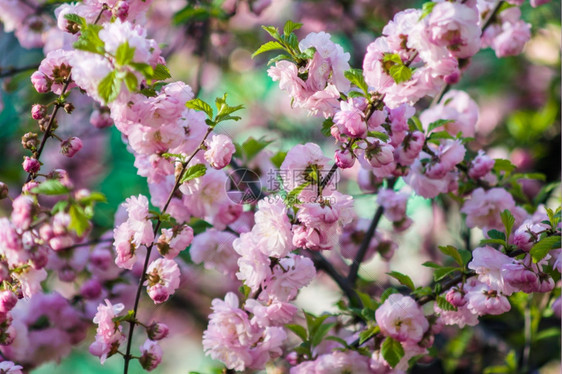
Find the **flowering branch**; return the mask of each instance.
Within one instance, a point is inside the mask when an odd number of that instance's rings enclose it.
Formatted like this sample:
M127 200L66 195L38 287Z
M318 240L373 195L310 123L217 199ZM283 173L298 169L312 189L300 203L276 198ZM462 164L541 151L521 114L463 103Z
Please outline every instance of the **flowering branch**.
M135 326L138 323L136 319L140 298L144 283L146 279L146 274L149 263L151 252L157 240L156 236L160 228L162 222L160 216L156 219L156 224L153 231L155 238L155 240L148 246L140 279L138 284L133 307L132 318L128 321L130 325L125 355L124 356L124 374L128 374L129 363L132 358L131 353L132 339ZM161 211L161 214L165 214L170 203L181 183L183 175L187 169L187 166L193 159L203 148L206 140L214 128L209 126L206 132L198 147L191 155L188 159L182 162L180 171L176 178L175 184L168 197Z

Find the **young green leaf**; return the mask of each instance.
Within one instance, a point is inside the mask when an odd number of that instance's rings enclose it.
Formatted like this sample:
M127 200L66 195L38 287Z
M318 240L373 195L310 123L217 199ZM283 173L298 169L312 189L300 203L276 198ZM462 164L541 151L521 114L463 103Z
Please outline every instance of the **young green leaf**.
M115 71L111 71L106 77L101 80L98 86L98 93L103 100L108 103L114 100L118 95L120 90L121 84L121 80L118 79Z
M253 53L251 57L253 58L258 55L262 53L274 50L285 50L285 49L279 42L275 41L269 41L262 45Z
M555 249L561 248L561 236L549 236L551 237L546 237L542 239L531 248L530 253L532 257L534 262L538 262L546 256L550 250Z
M251 161L256 155L266 147L274 141L266 140L262 138L256 140L252 137L249 137L241 146L242 150L247 162Z
M300 338L304 341L307 341L308 339L308 335L307 331L303 326L296 324L290 324L286 325L286 327L293 332Z
M52 196L57 195L67 194L70 190L65 186L58 180L52 179L48 179L43 182L38 186L33 188L30 192L37 194L50 195Z
M76 204L72 204L69 209L70 223L68 227L72 230L80 237L89 227L89 219L82 207Z
M442 296L438 296L436 299L436 302L439 308L445 311L457 311L457 308L448 301L447 300L446 298Z
M120 45L119 46L116 51L115 56L115 60L118 65L124 66L130 63L134 57L135 49L134 47L130 47L128 41L126 41Z
M352 69L345 71L344 75L350 82L359 88L368 96L369 94L368 90L368 86L364 79L363 72L361 69Z
M382 344L381 349L381 353L386 362L393 368L397 365L405 353L401 343L397 341L390 337L386 337Z
M103 41L99 38L99 31L103 28L99 25L85 24L87 25L82 26L80 31L80 35L77 41L72 45L75 49L87 51L98 54L105 54L105 45Z
M433 130L437 128L441 127L447 124L455 122L453 120L441 119L438 120L429 124L427 132L429 133Z
M461 266L464 266L463 259L460 254L458 249L454 247L449 245L450 246L439 246L439 250L444 254L451 257L455 260L455 262Z
M506 230L506 238L509 238L513 227L515 222L515 218L514 217L509 210L505 209L500 215L503 224Z
M186 103L186 107L206 113L209 118L213 118L213 111L209 104L198 98L190 100Z
M412 76L412 70L410 67L403 65L395 65L391 67L390 66L389 73L390 75L397 84L410 80Z
M399 272L394 271L386 273L400 282L400 284L404 285L408 287L412 290L414 290L415 286L413 282L410 277L406 275Z
M434 280L437 282L441 280L453 272L458 270L458 268L454 267L440 267L434 271Z
M206 166L203 164L197 164L193 166L192 166L188 169L185 172L181 180L181 184L186 182L202 176L206 174Z
M367 328L367 329L362 331L359 335L359 345L361 345L379 332L380 330L379 326L373 326Z
M290 34L294 31L299 29L302 27L302 23L296 23L290 20L289 20L285 23L284 28L284 35L286 36Z
M131 92L135 92L137 91L138 83L137 77L131 72L127 72L124 80L128 90Z
M154 72L151 78L153 80L165 80L172 77L171 76L171 75L168 68L165 65L161 64L157 64L155 68L154 67Z

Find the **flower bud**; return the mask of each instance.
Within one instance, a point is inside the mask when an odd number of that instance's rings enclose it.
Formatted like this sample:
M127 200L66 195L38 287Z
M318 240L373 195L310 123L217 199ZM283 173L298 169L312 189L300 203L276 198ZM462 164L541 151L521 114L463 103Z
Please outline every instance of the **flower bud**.
M81 140L77 137L71 137L61 143L61 153L67 157L73 157L82 147L83 146Z
M37 71L33 73L31 77L31 81L33 85L37 92L42 93L46 93L50 91L50 88L52 83L48 77L44 74L39 71Z
M74 106L72 103L65 103L63 107L66 113L71 114L75 107Z
M36 120L39 120L45 117L47 110L46 106L39 104L35 104L32 106L31 115L32 113L32 118Z
M163 323L153 322L147 329L147 334L149 339L153 341L157 341L163 339L168 336L169 330L169 329L167 325Z
M337 166L342 169L350 168L354 165L355 161L355 159L352 153L347 150L336 150L335 154L335 158Z
M38 136L37 134L32 132L28 132L22 136L21 141L23 148L30 150L35 150L39 144Z
M1 182L0 183L0 200L7 198L9 195L9 189L7 185L5 183Z
M40 167L40 162L36 159L25 156L24 162L22 164L24 170L29 173L35 173L39 171Z
M118 18L123 22L125 21L128 15L129 9L129 4L125 1L119 1L113 8L113 15L117 18Z
M113 124L113 120L111 119L109 109L106 107L102 107L98 110L94 110L91 115L90 118L90 124L99 129L108 127L112 125Z
M160 363L162 359L162 350L160 346L155 342L150 340L146 340L144 344L140 348L141 352L141 356L139 359L140 364L145 370L150 371L154 370Z
M18 300L17 296L12 292L8 290L5 290L0 292L0 312L4 313L8 312L14 308Z

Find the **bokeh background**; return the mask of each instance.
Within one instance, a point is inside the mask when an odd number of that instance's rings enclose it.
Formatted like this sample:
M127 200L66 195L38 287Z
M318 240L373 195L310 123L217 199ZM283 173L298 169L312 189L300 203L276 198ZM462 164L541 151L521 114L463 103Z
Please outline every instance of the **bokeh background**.
M329 0L307 1L275 0L258 15L262 1L212 1L154 0L147 20L148 34L162 44L174 80L181 80L191 85L204 99L211 100L227 91L231 103L245 105L240 122L221 125L219 130L241 143L250 136L272 140L271 152L286 151L296 144L310 141L320 143L328 156L335 150L332 141L321 134L321 121L291 107L289 99L267 75L267 54L251 59L251 55L267 38L260 25L282 26L287 19L305 24L297 33L301 38L310 32L326 31L351 54L351 66L360 68L366 46L377 37L393 14L408 7L421 7L424 1L396 0ZM533 171L545 173L547 184L560 180L561 159L560 148L560 1L533 9L526 2L521 8L524 19L532 24L533 36L521 56L497 59L491 49L483 50L474 57L456 88L466 90L480 106L480 117L474 142L469 146L474 149L484 148L495 157L510 159L521 172ZM109 203L96 206L94 231L100 234L113 228L113 216L119 204L128 196L148 193L145 180L136 174L132 159L116 128L96 129L88 123L92 103L76 92L70 97L76 108L72 116L59 116L59 133L81 137L85 147L72 159L61 157L55 144L48 145L43 159L48 168L60 167L68 170L78 185L104 193ZM215 272L194 267L189 277L191 284L161 307L148 302L141 304L141 318L163 320L173 327L171 337L163 342L164 360L154 373L221 372L220 365L203 356L200 341L211 299L239 286ZM457 206L446 200L432 203L422 198L412 198L407 207L416 224L399 240L401 245L390 265L376 258L361 269L361 276L382 285L389 283L385 272L391 269L410 274L416 283L428 283L432 275L419 265L425 260L437 260L436 244L463 244ZM479 373L485 365L502 364L512 350L519 350L523 344L522 325L524 307L515 306L506 318L487 317L478 327L464 330L453 339L435 342L440 366L417 367L413 372ZM0 118L0 179L16 191L25 179L21 164L25 152L20 144L20 137L37 126L30 116L30 105L54 99L35 93L29 79L33 69L2 77L0 90L3 107ZM86 351L94 335L90 332L89 338L66 359L34 370L32 374L71 373L121 373L122 358L115 356L102 365ZM560 373L560 321L547 315L540 327L545 333L534 340L531 359L544 373ZM0 33L0 75L8 69L37 66L43 57L43 51L23 49L11 33ZM321 276L319 280L301 292L297 304L310 312L335 311L339 295L333 284ZM355 196L359 216L370 217L375 206L375 195L362 195L354 180L357 170L352 169L343 175L338 188ZM523 192L532 197L544 183L527 181L522 186ZM559 190L555 189L549 204L560 205ZM6 202L0 202L0 216L8 215ZM135 361L132 372L142 372ZM478 233L473 233L471 240L478 243ZM421 101L420 109L429 103Z

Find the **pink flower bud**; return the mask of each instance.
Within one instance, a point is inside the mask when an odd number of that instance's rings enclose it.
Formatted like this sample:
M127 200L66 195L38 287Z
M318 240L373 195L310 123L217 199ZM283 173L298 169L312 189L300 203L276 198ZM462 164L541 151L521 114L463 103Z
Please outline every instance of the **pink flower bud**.
M9 189L7 185L5 183L1 182L0 183L0 200L7 198L9 195Z
M454 288L449 290L446 294L446 299L449 303L458 308L463 306L467 304L467 300L464 296L460 291L460 290Z
M51 84L52 84L49 78L44 74L38 71L37 71L33 73L31 77L31 81L33 85L37 92L42 93L46 93L50 91Z
M93 278L85 282L82 286L80 290L81 295L86 299L90 300L98 298L101 294L102 288L102 286L98 279Z
M217 169L221 169L225 167L230 162L232 155L235 151L235 147L230 138L225 135L220 134L218 135L213 135L210 141L207 142L208 149L204 155L205 158L213 168Z
M481 150L478 155L472 162L470 166L469 172L469 176L474 179L481 178L483 177L491 171L494 165L495 161L491 158L484 154Z
M167 325L163 323L154 322L148 327L147 331L147 334L150 340L155 341L157 341L163 339L168 336L169 330L169 329Z
M71 137L61 143L61 153L67 157L73 157L82 147L83 146L81 140L77 137Z
M355 159L352 153L347 150L336 150L335 154L335 158L337 166L342 169L350 168L354 165L355 161Z
M99 110L94 110L91 115L90 118L90 124L99 129L108 127L112 125L113 124L113 120L111 119L109 110L102 108Z
M31 173L35 173L39 171L41 166L39 161L36 159L25 156L23 164L23 168L26 172Z
M8 312L14 308L18 300L17 296L12 292L7 290L0 292L0 312L4 313Z
M387 165L394 161L394 157L393 153L395 148L389 144L378 141L376 141L371 145L369 145L365 151L365 157L371 166L377 168Z
M36 120L39 120L45 117L46 113L46 107L43 105L39 104L35 104L32 106L31 115L32 113L32 118Z
M154 370L161 362L163 353L161 347L155 342L150 340L146 340L144 344L140 348L141 352L141 356L139 359L140 364L145 370L150 371Z
M114 6L113 11L113 13L116 18L118 18L123 22L125 21L128 15L129 9L129 4L125 1L120 1Z

